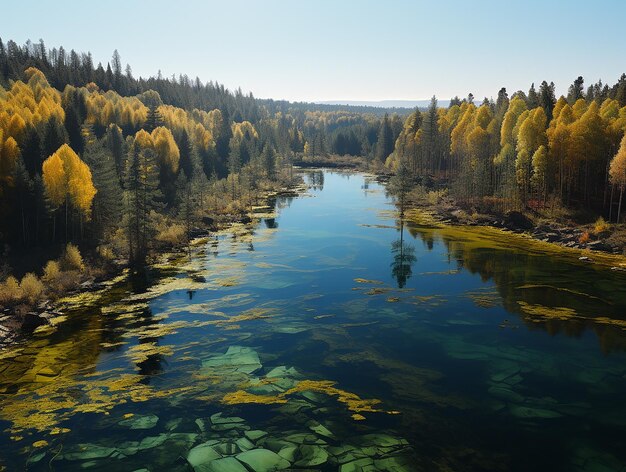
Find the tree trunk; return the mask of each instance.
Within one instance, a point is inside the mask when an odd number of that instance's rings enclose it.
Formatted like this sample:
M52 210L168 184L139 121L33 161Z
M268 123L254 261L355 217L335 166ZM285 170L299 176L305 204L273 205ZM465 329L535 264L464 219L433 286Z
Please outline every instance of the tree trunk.
M617 222L619 225L621 213L622 199L624 186L622 184L620 187L620 194L618 208Z
M611 185L610 199L609 210L609 222L611 222L612 218L613 199L614 195L614 185Z

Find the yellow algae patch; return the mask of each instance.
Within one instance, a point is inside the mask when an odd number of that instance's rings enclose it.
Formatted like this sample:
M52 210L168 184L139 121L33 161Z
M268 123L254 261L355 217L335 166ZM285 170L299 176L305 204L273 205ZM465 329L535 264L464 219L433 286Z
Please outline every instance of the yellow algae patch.
M518 301L520 308L523 313L532 317L529 321L535 321L537 322L549 320L568 321L577 320L575 321L587 322L604 325L614 326L626 330L626 320L603 317L587 317L579 315L574 309L565 307L549 307L541 305L533 305L522 301Z
M134 315L143 311L149 308L149 305L146 303L135 303L133 304L120 302L120 303L110 305L101 307L101 313L107 315Z
M366 419L366 417L360 414L356 413L350 416L356 421L362 421Z
M387 302L392 303L399 302L400 300L400 298L398 297L388 297L386 300Z
M377 287L371 289L364 293L368 295L373 295L384 294L389 292L392 290L389 288L383 288Z
M495 291L491 290L491 291L480 290L478 291L470 292L466 293L466 296L471 299L476 306L483 308L491 308L499 305L501 301L500 295Z
M374 407L382 402L377 399L362 399L357 395L335 387L335 382L331 381L323 381L305 380L300 382L294 387L279 395L279 398L306 391L311 391L329 396L336 397L337 401L346 405L349 410L356 413L367 412L385 412L385 411Z
M617 326L623 329L626 329L626 320L614 319L613 319L606 317L598 317L594 318L591 318L591 322L592 321L599 324L605 324L615 326Z
M41 440L33 443L33 447L38 448L40 448L48 446L50 444L45 440Z
M384 285L384 282L377 280L372 280L360 278L356 278L355 277L354 282L362 284L367 284Z
M127 344L127 342L119 342L111 343L107 342L103 342L99 344L101 345L100 346L106 349L108 349L122 346Z
M261 395L251 394L245 391L241 390L226 394L222 399L223 403L231 405L236 404L254 403L261 404L283 404L288 402L288 397L295 394L308 391L335 397L337 401L345 405L351 411L358 415L357 419L361 419L360 413L367 412L379 412L391 414L399 413L395 411L386 411L375 407L382 402L377 399L363 399L353 393L335 387L335 382L323 380L322 381L308 380L299 381L293 388L274 396L270 395Z
M52 429L50 432L51 435L56 435L68 433L72 430L68 428L64 428L54 427L56 428L52 428Z
M146 361L151 356L157 355L170 356L174 353L170 346L160 346L155 343L145 343L140 345L131 346L125 354L134 362L139 363Z
M239 285L239 277L233 276L229 277L217 279L215 281L216 284L222 287L228 287L235 286Z
M517 301L523 313L532 316L546 319L569 320L576 318L580 318L574 309L563 307L549 307L541 305L534 305L521 301Z
M242 390L240 390L235 392L229 393L222 398L222 402L229 405L254 403L255 404L282 404L287 403L288 400L279 396L260 395L252 394Z

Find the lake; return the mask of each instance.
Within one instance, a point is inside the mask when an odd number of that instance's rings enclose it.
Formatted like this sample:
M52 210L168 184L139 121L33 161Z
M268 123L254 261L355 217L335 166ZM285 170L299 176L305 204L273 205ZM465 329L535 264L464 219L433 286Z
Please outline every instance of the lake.
M18 346L0 354L0 470L188 471L244 472L293 468L329 471L609 471L626 470L626 273L579 259L580 253L554 248L529 239L484 228L439 227L415 217L401 225L392 201L370 175L330 171L307 171L302 173L310 192L297 198L277 198L274 208L259 209L259 223L252 230L241 225L195 242L188 255L168 256L153 266L150 282L121 278L98 292L62 300L66 315Z

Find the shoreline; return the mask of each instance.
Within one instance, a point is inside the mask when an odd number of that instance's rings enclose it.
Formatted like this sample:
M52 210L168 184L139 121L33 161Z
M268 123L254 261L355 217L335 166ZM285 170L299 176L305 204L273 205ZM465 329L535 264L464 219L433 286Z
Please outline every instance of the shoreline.
M105 291L130 276L130 267L128 262L117 261L99 278L89 277L81 282L75 287L55 298L48 298L41 301L35 306L29 307L21 313L18 306L6 307L0 311L0 352L31 338L37 329L54 328L54 320L65 315L62 307L64 299L87 293L94 294L100 291ZM267 209L274 200L279 197L296 197L301 195L307 190L307 186L301 181L296 180L290 184L263 191L258 198L259 205L248 209L248 211L236 214L229 214L206 216L201 217L195 226L190 232L188 243L174 245L165 250L158 249L151 254L146 264L146 269L150 270L153 265L157 264L159 259L166 255L174 256L184 254L194 242L210 236L216 233L227 230L237 224L253 227L267 214L258 212L259 209Z
M475 217L466 214L459 208L443 210L436 205L411 205L405 211L405 221L418 225L442 229L449 228L457 228L470 231L474 228L481 228L492 231L494 235L516 238L520 241L542 246L545 251L565 251L570 255L582 262L587 263L599 264L613 271L626 272L626 256L620 251L614 252L613 248L607 245L601 239L584 244L578 242L578 234L583 234L583 230L571 226L543 223L535 225L520 212L509 212L513 215L487 215L481 214ZM521 216L533 225L525 228L525 223L519 224L517 219ZM458 212L464 213L460 218Z

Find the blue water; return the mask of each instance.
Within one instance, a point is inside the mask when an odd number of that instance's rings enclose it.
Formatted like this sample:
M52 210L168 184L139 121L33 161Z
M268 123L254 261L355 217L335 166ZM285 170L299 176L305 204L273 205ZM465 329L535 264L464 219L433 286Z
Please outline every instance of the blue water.
M202 444L214 451L195 470L266 470L292 468L320 470L565 471L625 470L626 393L625 332L626 299L622 272L579 261L578 255L549 251L513 236L478 229L440 228L398 220L396 209L382 186L366 175L316 170L302 174L311 187L306 196L276 200L277 218L261 218L253 229L238 227L195 244L189 256L177 256L154 265L148 285L131 280L121 281L92 300L68 303L68 317L52 332L43 332L0 358L0 465L10 470L193 470L191 450ZM259 450L273 466L247 462L246 450ZM264 437L252 441L245 435L260 429ZM283 368L296 368L297 374L286 374Z

